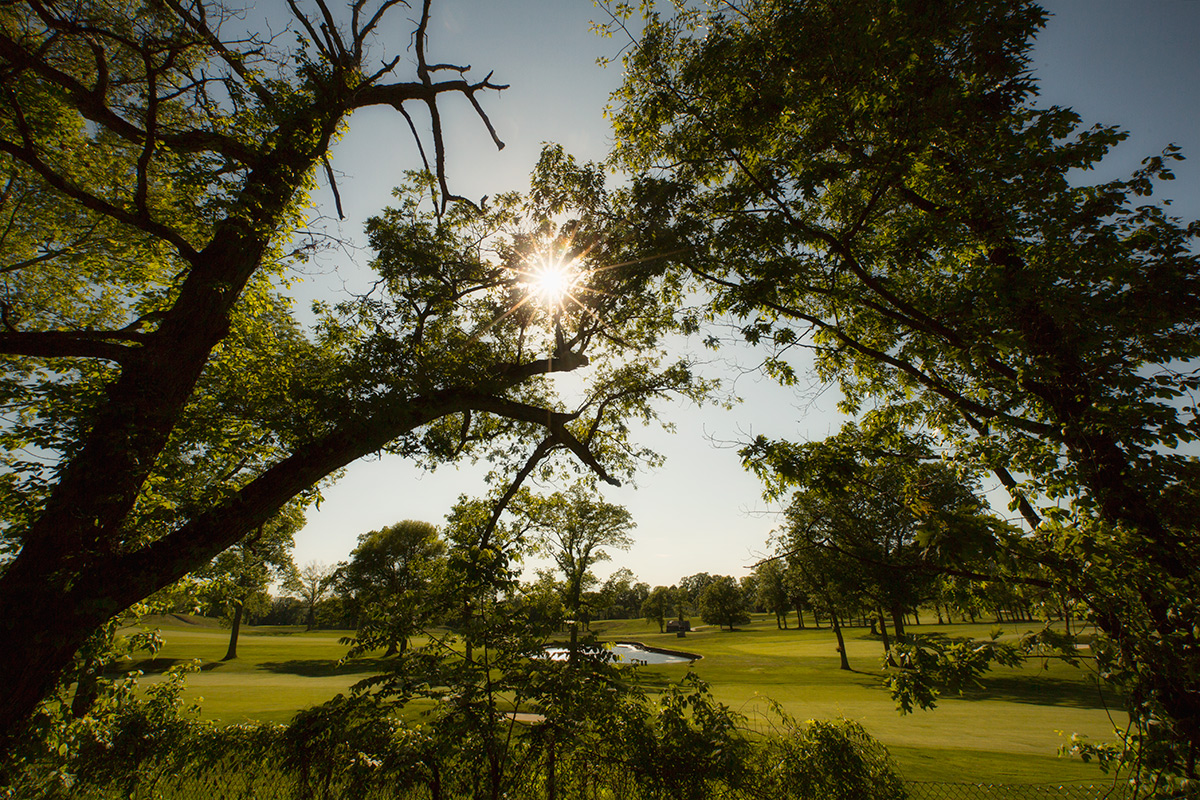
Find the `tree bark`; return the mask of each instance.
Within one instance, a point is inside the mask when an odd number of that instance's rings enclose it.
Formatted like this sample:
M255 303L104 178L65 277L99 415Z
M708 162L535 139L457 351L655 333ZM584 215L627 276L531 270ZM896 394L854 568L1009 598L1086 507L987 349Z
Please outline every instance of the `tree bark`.
M846 651L844 639L839 618L836 611L831 611L830 618L837 642L837 648L840 659L840 670L851 671L851 669Z
M891 609L891 613L894 631L897 638L902 638L905 634L904 611L903 607L898 604L894 604Z
M239 598L235 600L235 610L231 625L231 632L227 652L221 660L226 661L232 660L237 658L237 649L244 609L244 598Z
M890 638L883 610L882 608L877 608L877 616L879 624L879 630L882 640L885 655L890 653Z

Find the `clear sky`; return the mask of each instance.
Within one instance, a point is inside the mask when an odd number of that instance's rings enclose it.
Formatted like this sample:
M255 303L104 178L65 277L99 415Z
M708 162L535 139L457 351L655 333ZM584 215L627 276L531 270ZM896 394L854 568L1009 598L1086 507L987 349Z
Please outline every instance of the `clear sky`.
M448 114L448 170L452 191L473 198L524 187L543 142L558 142L580 159L603 159L611 140L602 107L620 79L620 67L598 68L596 57L617 55L622 43L590 34L588 23L603 13L587 0L435 0L428 53L432 60L472 65L476 79L493 69L495 81L512 87L499 95L480 98L507 149L499 153L465 102ZM674 435L647 429L637 438L668 457L665 466L639 476L636 487L605 488L605 499L628 507L637 523L634 547L596 570L601 576L624 565L651 585L675 583L682 576L702 571L741 576L763 551L777 517L761 499L759 483L740 468L735 443L756 434L820 439L840 428L835 394L812 386L786 391L735 367L755 364L750 351L713 354L696 346L694 353L708 363L705 371L745 400L732 410L664 403L660 415L677 426ZM1119 124L1133 133L1098 179L1123 176L1172 141L1200 160L1200 0L1054 0L1043 3L1052 16L1035 49L1035 68L1046 103L1075 107L1086 123ZM325 490L320 510L309 509L307 527L297 536L296 562L345 560L360 533L408 518L440 523L458 494L482 495L484 468L449 466L427 475L397 457L355 462L337 484ZM420 166L404 121L390 111L373 110L356 114L332 158L346 215L341 236L361 242L362 221L385 206L403 170ZM362 283L369 254L346 249L312 267L297 293L302 305L317 297L335 300ZM1163 193L1175 199L1176 213L1187 219L1200 217L1200 169L1190 160L1176 169L1178 180ZM389 43L383 45L395 55L408 41L404 9L395 9ZM317 195L318 213L332 214L332 195L324 188Z

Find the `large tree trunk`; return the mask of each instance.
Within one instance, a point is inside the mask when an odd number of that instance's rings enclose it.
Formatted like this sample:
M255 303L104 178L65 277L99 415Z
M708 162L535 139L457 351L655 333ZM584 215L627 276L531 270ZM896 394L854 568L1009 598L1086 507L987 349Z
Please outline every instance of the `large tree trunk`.
M244 598L239 598L235 600L235 609L231 625L231 632L227 652L221 660L226 661L237 659L237 648L242 620L244 612Z
M450 392L441 397L422 398L370 424L355 424L302 447L228 499L167 536L129 553L91 550L92 558L85 564L56 537L29 542L0 578L0 629L9 645L0 667L0 746L24 724L90 635L124 609L184 576L239 540L248 531L265 522L290 499L354 459L377 450L394 437L442 415L432 409L456 413L470 405L460 393Z
M92 659L80 672L72 700L71 710L72 716L76 719L81 719L89 713L94 705L99 693L99 673L103 666L102 662Z
M840 670L851 671L846 651L844 639L839 617L836 611L831 611L831 621L837 642L837 648L840 659Z
M882 640L885 655L890 654L890 638L883 610L882 608L877 608L877 615L879 626L879 630Z
M898 639L903 637L905 633L904 610L902 606L898 604L894 604L890 610L893 622L893 626L895 634Z

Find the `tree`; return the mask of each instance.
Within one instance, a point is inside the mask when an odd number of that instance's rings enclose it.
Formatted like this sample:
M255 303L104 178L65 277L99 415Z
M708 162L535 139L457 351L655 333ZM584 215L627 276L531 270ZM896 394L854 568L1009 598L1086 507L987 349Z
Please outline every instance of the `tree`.
M663 586L657 586L652 589L641 607L641 613L646 622L657 623L661 634L664 630L666 617L674 612L675 606L672 588Z
M291 553L294 543L294 535L304 524L303 511L294 503L243 538L236 544L218 555L200 575L210 580L206 593L222 607L230 628L230 638L223 662L237 658L237 648L243 616L248 602L257 595L264 595L272 581L288 582L295 577L295 567Z
M738 582L739 587L746 602L747 611L752 613L762 611L766 609L758 607L759 585L758 587L759 580L758 575L752 571L741 578Z
M628 549L632 542L629 533L635 526L630 514L624 507L608 503L596 495L595 487L578 481L565 492L557 492L545 498L531 498L527 500L526 511L540 537L540 549L552 558L564 578L563 603L568 616L570 658L574 661L578 650L579 630L583 610L582 599L584 590L595 578L590 571L592 564L610 558L605 548Z
M977 484L939 461L926 440L891 428L869 415L862 426L848 422L839 434L823 441L791 446L782 443L744 448L743 455L779 493L789 486L798 486L788 517L798 538L794 546L837 556L835 562L853 573L859 596L870 598L872 607L889 613L897 636L904 636L904 617L934 595L938 570L982 564L1014 531L990 513L976 493Z
M362 534L348 561L338 567L335 579L339 592L347 601L356 626L354 651L364 652L384 647L386 656L403 655L410 638L437 615L438 607L432 600L432 587L440 581L446 547L436 526L426 522L406 520L381 529Z
M641 231L714 293L713 311L742 315L747 338L775 348L766 365L785 381L793 377L787 351L809 345L821 377L839 382L848 412L870 405L940 433L958 460L993 471L1030 527L1023 557L1048 567L1066 594L1079 598L1106 636L1102 667L1124 686L1137 733L1127 751L1134 763L1195 778L1200 736L1196 586L1199 574L1197 462L1178 446L1196 439L1200 423L1188 397L1198 384L1188 365L1200 354L1200 262L1193 246L1200 224L1182 222L1148 199L1180 155L1174 146L1149 159L1129 178L1087 187L1080 178L1126 135L1114 127L1084 127L1070 108L1040 108L1028 52L1046 13L1032 2L830 3L784 0L690 3L668 18L652 12L625 60L625 82L615 101L616 158L632 168L665 167L639 182Z
M699 612L703 621L707 624L726 625L733 632L735 625L748 623L751 619L747 612L744 595L734 578L727 576L717 576L702 590L699 600Z
M609 201L600 182L565 156L547 164L534 200L473 208L449 191L440 106L454 96L469 102L490 129L479 99L502 86L425 58L432 3L420 4L409 58L384 56L374 35L397 0L335 8L323 0L290 5L294 34L274 40L238 31L240 21L211 0L84 2L61 6L32 1L5 5L0 29L0 164L11 192L3 193L5 282L0 338L5 396L14 421L4 432L3 552L12 558L0 580L0 631L14 644L0 667L0 740L14 734L93 630L119 611L204 564L268 520L278 509L358 457L385 449L434 462L460 457L490 441L530 464L568 452L606 481L623 472L636 452L615 447L625 429L613 422L624 414L648 412L648 397L692 384L687 367L658 365L653 340L670 320L646 272L620 267L591 275L570 305L533 302L528 262L556 238L550 216ZM414 189L434 198L424 213L412 194L374 230L382 292L327 312L313 337L301 332L279 290L291 255L302 258L317 242L291 241L318 169L333 179L325 157L352 111L387 106L411 121L417 108L430 114L428 182ZM600 215L582 210L552 249L569 264L583 255L632 264L623 242L600 236ZM581 405L557 404L545 377L627 349L633 357L600 365Z
M698 610L700 598L705 588L716 580L716 577L706 572L702 572L681 578L677 585L677 600L689 606L694 613ZM683 620L682 611L679 618Z
M557 580L552 570L538 569L535 582L522 585L522 598L527 616L541 629L560 630L566 617L563 605L564 592L562 582Z
M317 624L317 608L325 598L329 596L333 587L336 568L313 560L298 570L284 585L285 589L298 595L305 609L304 615L306 630L312 630Z
M639 616L643 602L647 599L650 590L647 584L637 581L636 575L628 568L622 567L617 570L605 580L599 591L603 619L631 619Z
M773 559L759 564L754 571L758 578L757 588L759 605L775 615L777 628L787 629L787 615L791 606L788 590L785 566L778 560Z

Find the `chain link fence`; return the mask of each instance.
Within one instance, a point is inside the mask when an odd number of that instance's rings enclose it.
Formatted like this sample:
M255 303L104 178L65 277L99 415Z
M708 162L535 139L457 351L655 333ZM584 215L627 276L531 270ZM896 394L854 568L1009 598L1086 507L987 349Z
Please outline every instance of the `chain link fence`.
M909 800L1135 800L1152 796L1146 790L1138 792L1126 783L1092 784L985 784L906 781ZM1189 791L1181 794L1169 795L1184 800L1200 800L1200 791Z
M32 799L69 797L73 800L263 800L456 800L487 795L483 787L463 783L462 776L448 776L443 784L423 778L399 783L393 780L351 786L340 782L302 781L295 775L260 764L257 769L215 769L200 773L147 775L134 784L102 787L88 786L60 787L66 791L27 796ZM993 784L905 781L904 790L908 800L1138 800L1151 797L1144 789L1140 794L1127 784ZM543 800L551 796L559 800L667 800L671 795L646 786L629 773L611 769L600 769L587 774L566 775L551 790L540 769L517 775L503 793L506 800ZM764 800L758 793L732 789L724 784L712 784L704 795L711 800ZM1170 796L1184 800L1200 800L1200 790Z

